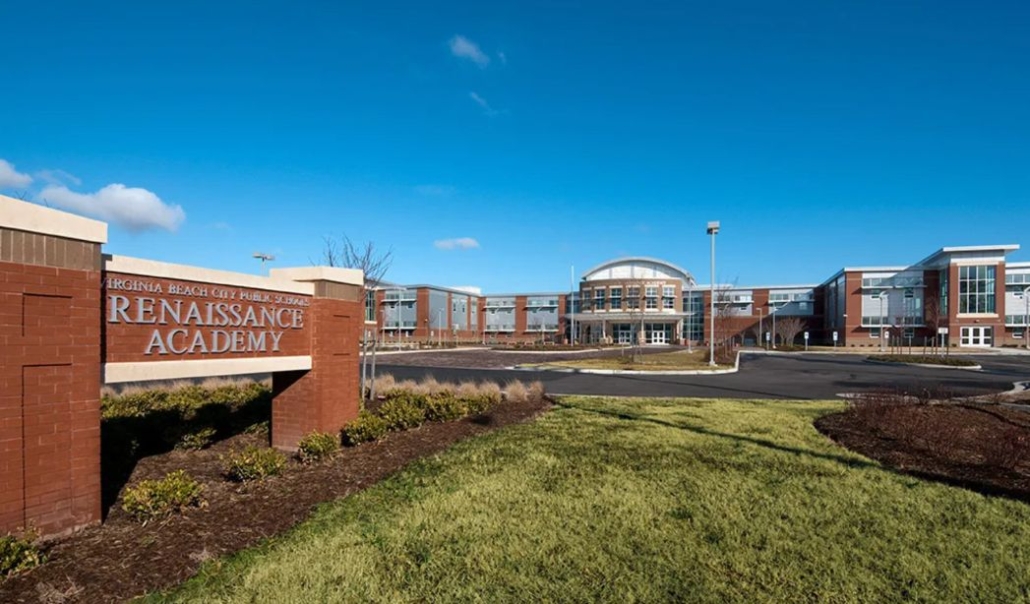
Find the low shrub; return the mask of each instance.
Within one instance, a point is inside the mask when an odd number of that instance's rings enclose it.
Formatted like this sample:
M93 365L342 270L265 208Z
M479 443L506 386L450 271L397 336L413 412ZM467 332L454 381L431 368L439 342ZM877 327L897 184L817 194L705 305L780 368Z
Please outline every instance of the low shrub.
M309 463L330 458L338 452L340 444L339 439L331 434L316 431L304 436L299 443L298 458L305 463Z
M352 446L377 440L387 433L387 424L383 418L369 411L361 411L357 418L345 425L341 432L344 445Z
M979 364L974 361L958 357L942 356L907 355L873 355L867 358L872 361L895 363L907 363L937 365L956 367L971 367Z
M231 452L228 457L226 465L226 476L231 480L238 482L244 482L262 479L279 474L285 467L287 460L286 456L276 449L259 447L251 445L238 452Z
M203 502L201 496L204 487L184 470L169 473L161 480L145 480L133 487L127 488L123 497L122 509L138 520L147 521L176 512L181 512L188 508L201 506Z
M35 567L45 562L45 556L34 543L33 536L17 537L13 535L0 536L0 580Z
M428 396L423 399L423 408L425 415L426 421L450 421L462 418L469 413L468 408L464 402L449 393L443 393L432 396Z
M485 383L478 385L472 382L462 382L455 391L455 396L464 403L468 414L472 415L481 414L502 401L502 393L500 387L495 383Z
M243 433L246 434L262 436L268 436L270 433L270 421L267 420L258 422L248 425L243 429Z
M182 432L176 441L174 447L183 450L201 450L211 445L217 433L214 427L200 427Z
M387 430L392 431L406 430L420 426L426 419L425 410L418 397L411 395L402 395L389 399L378 409L377 413L385 423Z

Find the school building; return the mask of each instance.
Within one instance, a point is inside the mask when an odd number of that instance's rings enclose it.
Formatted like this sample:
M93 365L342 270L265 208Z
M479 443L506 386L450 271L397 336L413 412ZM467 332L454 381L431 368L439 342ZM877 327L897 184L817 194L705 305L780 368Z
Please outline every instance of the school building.
M366 296L366 333L377 330L380 339L389 343L449 342L466 343L563 342L638 344L706 344L712 336L713 322L716 342L732 341L738 344L802 345L807 337L809 344L849 347L881 347L891 344L919 346L932 343L971 348L1027 345L1030 320L1030 262L1007 262L1007 258L1019 245L945 247L916 262L891 266L845 267L821 283L747 286L716 283L713 306L711 284L699 284L690 271L669 261L647 257L624 257L603 262L580 275L577 291L483 294L475 289L381 283Z

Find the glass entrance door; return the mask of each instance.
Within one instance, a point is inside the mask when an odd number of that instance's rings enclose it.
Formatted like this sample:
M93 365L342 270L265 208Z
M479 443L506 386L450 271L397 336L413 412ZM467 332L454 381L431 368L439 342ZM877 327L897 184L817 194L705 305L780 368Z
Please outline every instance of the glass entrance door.
M960 345L964 347L991 347L993 344L993 327L984 327L972 326L970 327L961 327L960 334Z
M669 326L665 324L648 324L647 326L648 343L653 344L658 344L663 345L669 343Z

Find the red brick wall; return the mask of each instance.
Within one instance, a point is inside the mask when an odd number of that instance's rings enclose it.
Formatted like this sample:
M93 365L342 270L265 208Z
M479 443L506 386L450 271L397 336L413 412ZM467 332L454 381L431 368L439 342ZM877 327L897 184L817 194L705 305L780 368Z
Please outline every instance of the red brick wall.
M280 448L294 450L302 437L313 431L336 433L349 421L357 416L359 407L359 368L358 359L359 341L363 327L363 301L315 297L310 308L310 320L312 369L307 372L282 372L273 374L272 445Z
M29 252L22 255L22 263L0 262L0 347L4 351L0 375L0 533L31 526L46 534L58 533L100 520L100 289L99 246L40 235L24 233L43 245L43 250L58 245L76 248L75 254L55 258ZM65 264L78 268L62 268L38 264Z

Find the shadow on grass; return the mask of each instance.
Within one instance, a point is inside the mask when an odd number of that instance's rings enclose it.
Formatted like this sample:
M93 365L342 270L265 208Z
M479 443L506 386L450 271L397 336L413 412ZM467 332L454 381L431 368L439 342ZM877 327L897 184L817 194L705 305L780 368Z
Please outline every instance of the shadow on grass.
M190 419L184 419L180 411L171 409L154 410L141 416L106 418L101 421L101 487L103 520L107 518L121 491L131 476L139 460L149 456L166 453L174 449L181 435L207 428L215 429L215 433L211 444L230 438L243 432L247 427L271 419L271 396L269 392L242 404L210 403L199 407Z
M559 400L554 403L561 408L574 409L611 417L622 420L646 422L702 435L748 443L780 452L802 455L839 463L854 468L882 468L877 463L854 458L827 453L821 453L805 449L787 446L769 440L716 431L698 426L686 425L637 414L568 404L564 403Z

